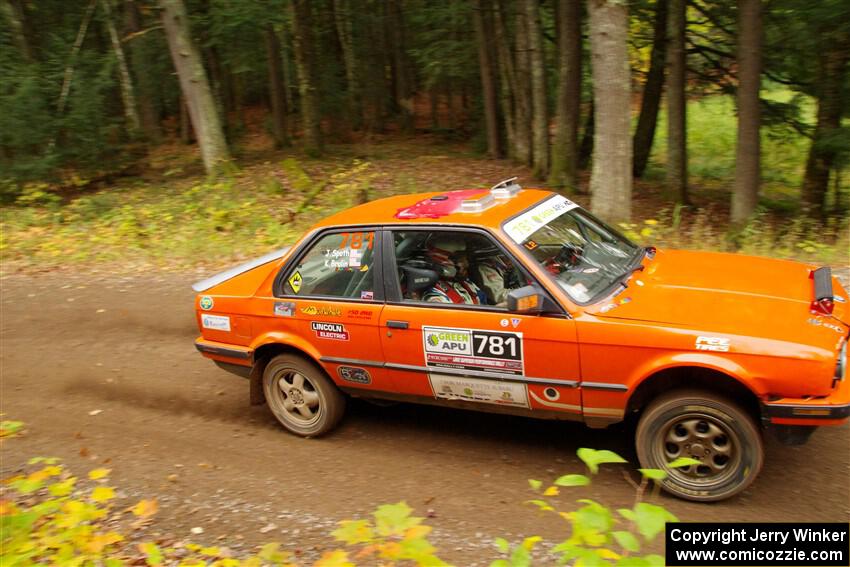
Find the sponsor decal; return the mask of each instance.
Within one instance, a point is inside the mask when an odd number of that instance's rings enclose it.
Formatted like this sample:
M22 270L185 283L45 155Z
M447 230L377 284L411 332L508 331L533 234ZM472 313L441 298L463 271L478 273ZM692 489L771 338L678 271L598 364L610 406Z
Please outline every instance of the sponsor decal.
M208 310L212 309L214 305L214 301L212 297L208 296L201 296L199 303L202 310Z
M360 294L360 298L363 300L368 300L370 301L374 299L374 292L372 291L361 291Z
M220 331L231 332L230 317L205 314L201 316L202 327L207 329Z
M301 275L299 271L295 271L288 280L288 282L293 290L294 293L298 294L301 288L303 280Z
M361 384L371 384L371 377L367 370L359 367L343 366L338 366L337 371L340 378L345 381Z
M429 379L432 390L436 399L453 400L473 402L525 408L529 408L526 386L520 383L509 382L453 376L436 373L429 373Z
M718 337L698 336L695 342L695 346L696 350L723 352L728 352L730 348L730 339Z
M624 298L619 301L620 306L631 302L633 300L630 298Z
M373 315L373 311L366 309L351 309L347 311L347 317L354 319L371 319Z
M609 303L601 308L600 311L602 313L606 313L617 307L617 304L613 303Z
M533 250L537 248L538 244L533 240L529 240L523 245L529 250Z
M348 341L350 337L348 332L343 324L336 323L320 322L312 321L311 326L312 330L315 331L317 338L326 339Z
M820 319L814 318L810 318L806 321L810 324L816 326L821 326L842 334L844 333L844 329L837 325L831 323L825 322Z
M521 319L517 318L512 318L511 320L511 324L513 328L517 328L521 322Z
M293 317L295 310L295 302L274 302L274 315L282 317Z
M424 354L426 365L431 368L456 368L505 374L522 375L524 370L523 360L522 333L453 328L431 327L424 326L423 331Z
M644 286L645 285L643 281L641 280L637 280L635 281L636 285L640 286Z
M319 306L319 307L312 305L308 305L300 308L301 313L308 315L312 315L331 316L336 317L341 316L342 312L339 308Z
M509 325L509 320L505 318L503 318L502 320L501 318L500 325L502 327L508 327Z
M503 225L505 232L517 243L522 243L540 229L555 219L578 206L561 195L556 195Z

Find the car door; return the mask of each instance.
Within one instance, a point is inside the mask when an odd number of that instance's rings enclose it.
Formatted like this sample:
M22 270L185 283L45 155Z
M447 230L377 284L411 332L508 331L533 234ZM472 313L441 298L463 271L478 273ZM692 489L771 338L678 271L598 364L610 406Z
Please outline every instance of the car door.
M496 405L512 408L564 412L580 419L579 366L575 323L564 313L529 315L508 312L503 304L507 288L531 284L529 274L492 236L482 230L437 228L406 228L385 231L383 241L384 267L387 303L380 316L381 337L388 375L396 392L412 396L436 399L446 403L457 401ZM461 260L466 254L468 275L464 278L456 270L451 280L437 265L448 255ZM457 303L459 295L464 300L481 290L478 302ZM447 245L452 237L465 241L465 246Z
M383 366L383 355L379 335L379 319L384 297L380 245L381 233L375 229L354 227L329 230L317 235L280 274L274 311L279 330L294 335L307 342L312 350L319 354L319 361L334 381L341 387L380 390L392 389Z

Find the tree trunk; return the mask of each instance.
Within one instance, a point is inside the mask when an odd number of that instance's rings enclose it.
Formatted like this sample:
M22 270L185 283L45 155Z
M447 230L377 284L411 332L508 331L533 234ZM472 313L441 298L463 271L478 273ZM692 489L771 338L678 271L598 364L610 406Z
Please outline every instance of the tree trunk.
M609 221L629 220L631 216L632 169L632 146L630 134L630 71L627 47L628 31L628 11L626 3L619 0L589 0L591 56L595 114L595 134L591 181L591 208L594 213Z
M298 78L302 123L304 134L304 149L308 154L316 156L322 153L322 143L318 95L316 87L316 82L313 70L313 30L311 4L311 0L292 0L290 5L292 9L293 37L296 69Z
M287 87L284 81L283 76L280 41L272 24L267 24L265 32L265 39L268 61L269 95L272 113L272 131L276 149L288 145L287 112L285 93Z
M473 19L475 30L483 98L487 145L487 154L491 159L496 159L502 156L498 121L497 92L493 64L490 53L490 43L493 38L492 28L490 20L489 7L481 0L476 0L473 9Z
M388 22L390 26L392 65L395 89L394 93L396 105L400 113L401 129L410 132L413 128L413 88L406 50L405 25L403 14L400 4L402 0L387 0L388 4L387 8Z
M806 165L802 189L802 199L804 208L809 215L822 218L825 214L825 202L829 184L830 171L835 164L838 153L833 137L840 132L844 101L843 84L846 77L845 71L850 57L850 44L846 31L838 31L846 37L837 39L831 38L827 40L828 44L820 52L818 59L817 99L818 103L817 122Z
M578 190L578 135L581 99L581 0L559 0L557 4L557 13L556 17L558 56L558 74L559 82L556 115L556 130L551 159L551 169L548 183L574 192Z
M667 161L666 181L668 190L675 195L680 203L687 204L689 201L687 185L687 156L686 59L685 42L687 1L683 0L670 0L668 27L670 33L668 56L668 79L667 94L668 128Z
M733 224L742 225L751 217L757 205L760 180L760 111L759 100L762 41L762 7L761 0L738 0L738 42L737 53L739 81L737 95L738 119L735 178L732 198L731 219Z
M515 35L514 68L515 83L513 86L516 116L515 127L515 154L520 162L526 165L532 165L532 105L529 38L527 20L524 14L520 12L515 17Z
M191 38L188 19L183 0L159 0L162 7L162 20L173 61L183 93L185 97L190 117L201 151L203 162L208 175L216 175L229 165L230 157L227 145L205 70L198 50Z
M579 149L579 170L587 170L590 164L593 153L595 130L595 110L593 100L591 100L586 118Z
M533 175L538 179L545 179L549 170L549 124L547 102L547 89L543 45L538 0L524 0L524 6L527 25L532 99L532 150Z
M136 136L140 129L140 119L137 111L133 84L125 56L116 28L112 15L110 4L110 0L101 0L101 5L105 13L105 23L107 30L118 65L120 90L126 118L131 132L131 136Z
M505 133L508 156L513 160L520 161L516 149L518 144L516 129L517 120L516 99L516 86L517 82L512 55L508 46L510 41L505 24L500 0L493 0L496 53L499 65L500 93L500 102L505 128Z
M85 12L78 31L74 44L73 44L63 76L63 81L57 106L58 114L61 116L64 112L64 108L69 94L75 68L76 58L79 51L85 38L87 31L90 22L98 0L91 0Z
M147 140L157 144L161 138L160 115L155 100L160 86L147 70L149 49L150 46L145 44L151 39L146 37L136 37L128 42L131 68L134 72L136 91L136 100L138 105L141 128ZM128 34L137 34L143 30L142 17L138 4L135 0L125 0L125 28Z
M633 150L634 154L633 173L634 177L639 178L643 176L653 144L664 81L668 18L668 0L657 0L652 49L649 68L643 93L639 117L633 140ZM684 0L674 0L674 2L680 2Z
M350 0L333 0L334 21L337 34L342 51L346 78L349 112L349 117L353 129L358 130L363 126L362 92L360 81L360 70L353 36L352 13Z
M179 98L179 120L180 132L179 132L181 143L188 145L194 141L194 135L191 124L188 107L185 96L181 94Z
M34 60L33 54L26 35L24 31L23 16L19 11L18 6L14 5L8 0L0 0L0 13L6 16L15 42L21 54L25 61L30 62Z

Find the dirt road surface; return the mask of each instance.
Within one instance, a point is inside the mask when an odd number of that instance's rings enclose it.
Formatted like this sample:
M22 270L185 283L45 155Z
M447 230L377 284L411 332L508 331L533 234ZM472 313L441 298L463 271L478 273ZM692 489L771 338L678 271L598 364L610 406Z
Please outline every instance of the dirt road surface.
M384 407L352 402L340 429L322 439L304 440L285 433L265 407L249 407L247 381L217 369L194 350L193 277L57 273L35 276L10 275L2 279L2 320L0 327L3 418L26 421L27 435L3 443L2 474L8 477L34 455L58 456L79 475L105 462L113 469L112 480L128 503L156 496L161 508L147 536L213 543L223 535L241 551L277 539L309 561L330 541L327 535L339 520L366 516L377 505L405 500L436 529L432 537L444 559L463 565L485 564L497 557L492 538L541 535L554 542L567 535L560 518L541 514L524 502L532 497L526 479L551 480L562 474L584 471L574 452L582 446L615 450L635 462L630 431L620 427L599 432L576 425L409 405ZM717 504L693 504L662 496L656 498L685 521L850 521L850 427L820 429L806 446L785 447L769 439L765 468L753 487L737 498ZM559 498L565 510L574 498L591 497L614 507L629 506L635 494L623 478L622 466L604 470L587 491ZM203 535L190 535L192 527L203 527Z

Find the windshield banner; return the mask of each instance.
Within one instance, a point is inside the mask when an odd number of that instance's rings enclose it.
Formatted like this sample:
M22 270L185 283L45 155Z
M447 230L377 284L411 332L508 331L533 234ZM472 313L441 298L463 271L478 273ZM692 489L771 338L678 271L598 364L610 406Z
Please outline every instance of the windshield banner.
M519 244L523 242L538 230L560 216L579 206L561 195L557 195L536 206L530 210L513 219L504 225L504 229L510 238Z

